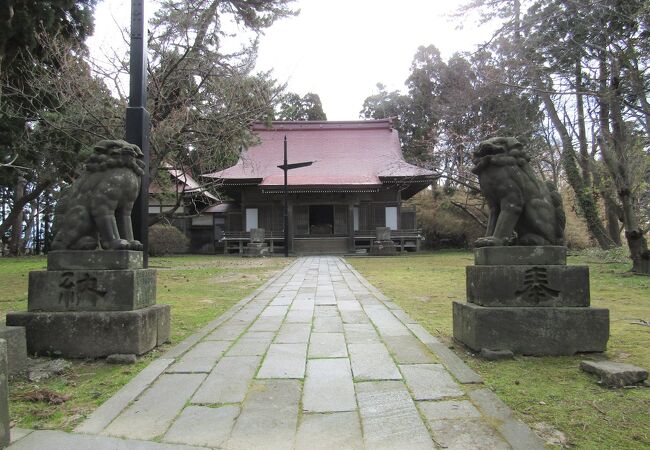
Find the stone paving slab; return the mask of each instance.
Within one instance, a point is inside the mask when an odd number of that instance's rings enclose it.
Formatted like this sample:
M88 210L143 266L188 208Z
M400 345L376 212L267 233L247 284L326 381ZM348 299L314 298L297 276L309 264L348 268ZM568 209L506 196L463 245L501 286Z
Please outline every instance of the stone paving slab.
M221 326L214 331L205 338L206 340L225 341L234 341L242 334L249 324L245 323L237 322L233 322L231 321Z
M375 343L380 341L379 336L372 325L368 323L369 324L344 324L344 328L346 340L350 344L371 343Z
M411 335L405 336L385 336L384 341L398 364L424 364L437 362L436 360L428 349L418 339Z
M382 381L355 384L364 433L365 448L374 449L435 449L434 444L427 430L418 413L414 403L403 383L398 381Z
M349 360L345 358L338 359L312 359L307 361L307 366L303 397L303 410L307 412L332 412L355 411L356 405L355 394Z
M303 414L296 438L295 450L363 450L364 447L358 413L357 412L345 412L326 414Z
M338 317L339 313L338 309L335 305L330 306L326 305L316 305L314 312L315 317Z
M343 331L343 324L341 320L338 316L318 316L314 318L313 325L313 332L326 333L334 333Z
M488 389L478 389L470 392L469 397L477 406L490 422L497 424L496 428L507 440L513 447L518 448L534 450L541 450L545 448L543 441L527 426L515 417L509 407L498 398L495 393Z
M386 308L382 306L381 308L365 308L367 314L381 335L386 337L399 336L411 336L410 330Z
M210 404L239 403L243 401L247 392L249 384L253 378L261 360L261 356L233 356L222 358L198 389L192 398L191 402L197 404Z
M279 296L274 299L271 303L270 305L273 306L279 306L290 305L293 301L295 297L295 293L294 295L288 296Z
M21 428L19 427L12 427L10 430L10 436L11 442L12 444L25 437L34 431L35 430Z
M438 364L418 364L414 365L400 365L399 368L403 375L406 383L412 394L415 400L434 400L449 397L459 397L464 395L464 391L460 387L452 378L442 365Z
M290 307L290 311L301 310L308 310L313 313L315 307L314 298L308 295L298 295Z
M274 343L305 343L309 342L309 338L311 331L311 324L305 323L285 323L280 329L278 334L275 339Z
M180 359L180 360L167 369L167 373L206 373L210 371L232 342L228 341L204 341L199 343L183 356Z
M333 294L327 295L322 295L318 293L317 292L315 299L315 305L336 305L336 299Z
M283 321L284 317L282 316L268 316L264 317L260 316L258 318L249 329L248 331L263 332L271 332L275 333L280 327Z
M240 412L239 406L229 405L216 408L197 406L189 406L185 408L168 431L163 438L163 442L195 445L209 447L220 447L229 436L235 421Z
M344 324L363 324L370 323L368 316L364 312L360 311L341 310L341 317Z
M205 377L205 374L170 374L162 376L137 400L120 414L101 434L134 439L151 440L164 433Z
M281 306L269 306L263 310L261 314L260 313L260 317L284 317L286 314L288 310L288 305L285 305Z
M349 344L348 348L349 352L355 381L374 380L400 380L402 377L388 351L383 343L356 344Z
M306 323L311 325L313 317L313 309L293 309L288 312L285 323Z
M343 333L312 333L311 335L308 352L308 358L339 358L348 356L347 348L344 335Z
M425 328L418 324L410 323L406 323L407 328L409 328L414 335L422 342L426 344L430 343L434 343L439 344L439 340L430 334Z
M265 354L274 336L274 332L248 332L241 337L226 353L226 356L261 356Z
M426 401L416 402L418 407L427 421L474 418L480 418L481 414L472 403L466 400L449 400L445 401Z
M417 324L417 322L407 314L407 313L400 309L396 310L392 310L391 312L403 323L408 327L410 323L411 324Z
M84 433L95 434L100 432L107 426L138 396L174 361L162 358L154 361L137 375L126 385L91 414L86 420L76 427L74 431L78 433Z
M483 382L482 378L459 358L458 355L441 343L431 342L425 342L426 346L443 362L447 370L462 384L482 384Z
M478 450L510 450L511 448L496 431L484 421L480 419L459 419L457 420L447 420L429 421L429 425L435 440L439 445L446 449L459 450L473 449Z
M242 407L242 411L236 422L229 440L225 443L224 447L231 450L270 449L293 448L298 418L298 409L301 393L301 383L297 380L265 380L254 382L250 390L249 395Z
M44 431L35 431L11 445L7 448L14 450L120 450L205 450L205 447L200 447L162 443L144 441L140 440L127 440L118 438L92 435L71 434L59 431L42 430Z
M307 347L307 343L290 343L286 344L271 344L266 356L258 373L257 378L295 378L300 379L304 378Z

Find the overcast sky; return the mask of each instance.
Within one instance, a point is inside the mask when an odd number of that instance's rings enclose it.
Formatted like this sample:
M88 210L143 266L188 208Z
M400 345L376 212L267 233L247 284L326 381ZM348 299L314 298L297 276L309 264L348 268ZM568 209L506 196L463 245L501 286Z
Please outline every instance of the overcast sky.
M358 120L364 98L375 92L375 86L379 81L391 89L403 89L412 58L418 46L432 44L439 48L445 60L456 51L471 51L487 38L488 30L477 30L474 21L467 21L463 30L458 29L458 22L448 16L463 1L455 0L299 0L295 4L302 11L298 16L278 21L261 38L258 65L259 70L272 70L279 81L288 82L288 89L303 95L308 92L318 93L329 120ZM100 59L103 53L124 45L116 37L116 23L129 24L130 0L102 0L97 7L95 19L96 32L89 42L93 56ZM156 4L151 0L146 0L146 15L150 16Z

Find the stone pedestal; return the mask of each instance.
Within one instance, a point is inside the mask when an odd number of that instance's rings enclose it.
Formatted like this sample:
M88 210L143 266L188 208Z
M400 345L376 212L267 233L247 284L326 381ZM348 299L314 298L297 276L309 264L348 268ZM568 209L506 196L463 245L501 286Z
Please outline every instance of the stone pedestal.
M56 251L48 254L48 270L29 273L28 311L7 314L7 325L26 327L27 349L30 354L52 355L75 358L102 357L117 353L128 354L143 354L170 339L170 309L168 305L156 305L156 270L142 268L142 253L133 251Z
M269 251L268 244L264 243L254 243L250 242L244 249L243 256L250 257L258 257L268 255Z
M266 255L269 253L269 249L268 244L264 243L265 234L265 230L262 228L255 228L250 230L250 241L244 249L243 256L252 257L258 257Z
M11 376L18 375L26 371L28 360L27 355L25 327L16 326L6 326L0 325L0 339L4 339L6 341L7 351L7 356L8 374Z
M488 247L475 249L475 265L466 268L467 303L453 302L453 320L454 338L474 350L509 350L515 353L529 355L570 355L580 352L601 352L605 350L609 335L609 310L590 307L588 266L566 266L566 248L557 246L533 246L529 247Z
M392 256L396 255L397 251L394 243L391 238L391 229L388 227L376 227L376 239L371 247L370 254L374 256Z
M7 343L4 339L0 339L0 448L4 448L8 446L10 442L10 422L9 409L8 386L7 348Z

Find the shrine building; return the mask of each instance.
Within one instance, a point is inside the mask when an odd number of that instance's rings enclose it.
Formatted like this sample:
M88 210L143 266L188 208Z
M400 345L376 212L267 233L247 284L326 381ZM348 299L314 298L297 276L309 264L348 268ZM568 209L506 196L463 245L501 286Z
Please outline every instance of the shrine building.
M289 251L294 254L349 253L363 253L368 251L376 238L376 227L390 227L392 240L400 251L415 251L419 249L421 236L416 224L415 209L404 207L403 202L431 184L435 178L433 172L407 163L402 156L399 138L391 119L356 121L315 121L256 123L252 127L260 143L243 151L235 166L203 176L214 180L215 188L233 200L207 208L202 214L212 216L216 250L226 253L242 251L250 237L250 229L264 228L266 240L275 252L283 252L283 226L284 172L278 166L283 164L285 135L288 147L288 163L313 162L310 166L288 170Z

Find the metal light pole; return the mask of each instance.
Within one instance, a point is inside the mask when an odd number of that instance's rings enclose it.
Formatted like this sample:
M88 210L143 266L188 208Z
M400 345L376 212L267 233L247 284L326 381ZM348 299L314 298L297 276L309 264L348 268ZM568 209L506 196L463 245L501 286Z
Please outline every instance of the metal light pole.
M130 80L129 103L126 113L126 141L141 148L144 155L144 173L142 177L140 193L132 212L134 238L143 244L143 257L144 267L148 267L148 199L149 177L149 139L150 121L149 114L146 108L147 98L147 40L144 7L144 0L131 0L131 32L130 55Z
M285 134L284 139L284 165L276 166L284 171L284 256L289 257L289 250L288 246L289 240L289 231L288 208L288 172L289 170L312 165L313 161L288 164L287 151L287 138Z

